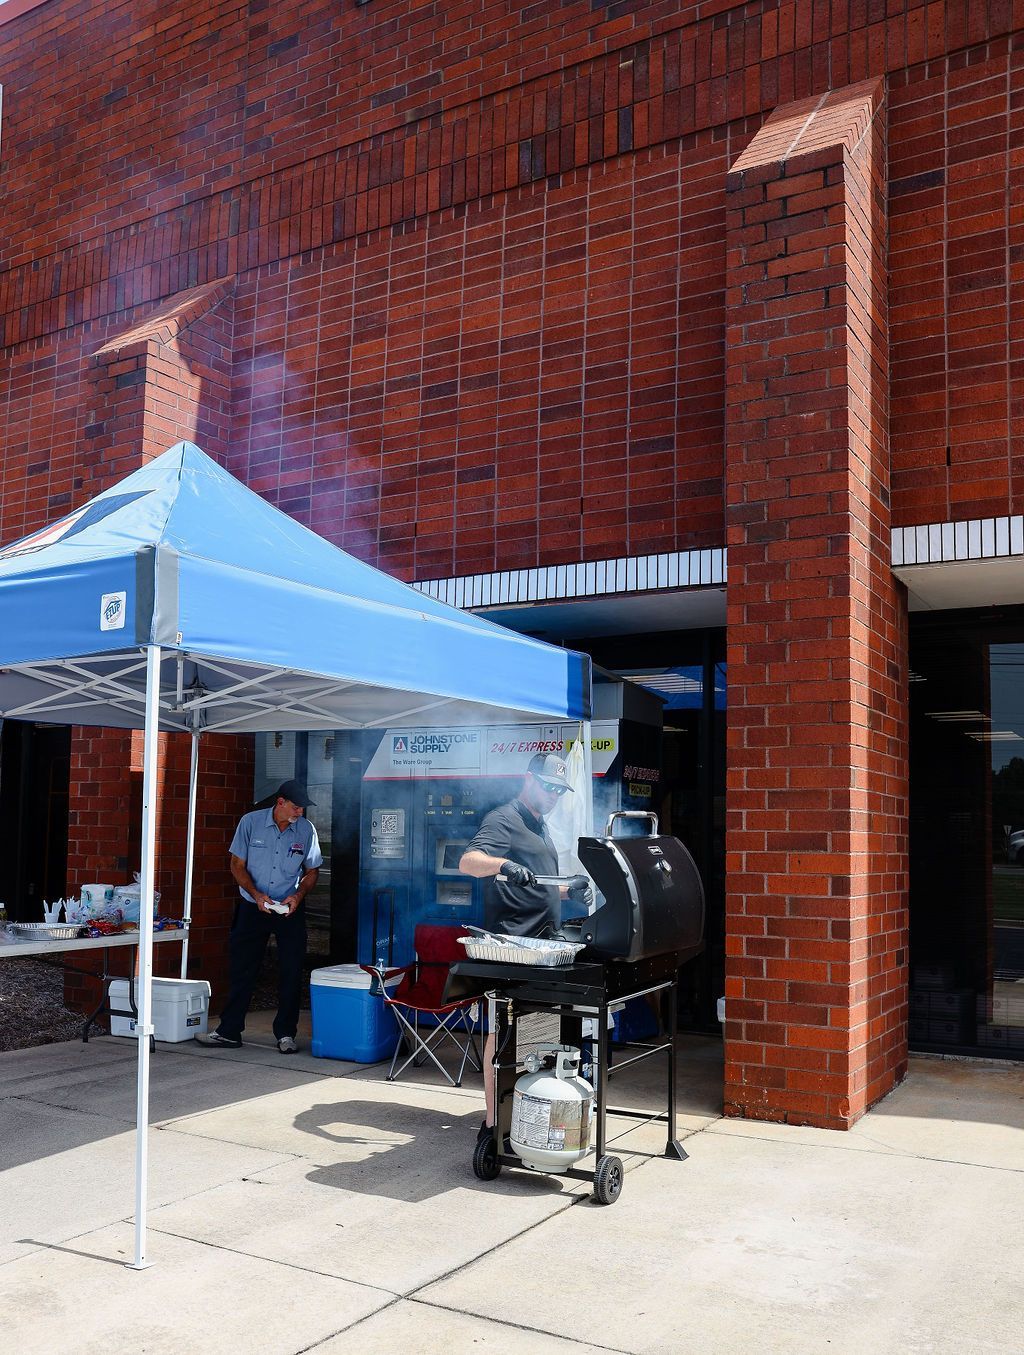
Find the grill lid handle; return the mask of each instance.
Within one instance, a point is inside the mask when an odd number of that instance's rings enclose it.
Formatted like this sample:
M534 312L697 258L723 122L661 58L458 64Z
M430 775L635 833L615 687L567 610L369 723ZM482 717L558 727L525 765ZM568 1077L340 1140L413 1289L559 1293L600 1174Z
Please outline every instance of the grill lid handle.
M626 810L628 811L615 811L608 818L605 830L605 836L614 837L614 824L617 819L645 819L651 821L652 827L649 836L658 836L659 823L657 814L651 811Z

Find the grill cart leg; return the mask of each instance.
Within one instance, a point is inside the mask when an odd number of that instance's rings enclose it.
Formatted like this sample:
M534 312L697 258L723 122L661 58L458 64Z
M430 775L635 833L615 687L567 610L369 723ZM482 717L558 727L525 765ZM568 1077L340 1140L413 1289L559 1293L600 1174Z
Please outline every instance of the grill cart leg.
M487 1138L479 1139L475 1145L472 1164L475 1176L482 1181L491 1181L497 1178L502 1168L501 1147L504 1141L502 1119L503 1081L505 1075L501 1065L501 1054L507 1043L510 1025L514 1036L514 1019L511 1015L511 1002L489 999L489 1017L494 1037L494 1050L492 1070L494 1081L494 1099L495 1121L492 1134Z
M604 1156L606 1137L606 1108L608 1089L608 1058L610 1042L608 1028L608 1007L605 1002L599 1005L597 1020L599 1029L596 1033L596 1041L598 1065L595 1091L596 1097L595 1115L596 1121L596 1138L595 1151L599 1165Z
M507 1157L506 1147L511 1131L514 1094L518 1072L517 1063L518 1023L521 1013L513 1001L498 1001L497 1006L499 1014L497 1036L495 1046L495 1134L498 1153L513 1165L518 1162L518 1157Z
M511 1000L499 998L493 1005L495 1034L494 1074L494 1107L495 1119L493 1135L487 1142L492 1144L499 1171L502 1165L517 1166L524 1165L509 1147L514 1092L517 1075L516 1046L519 1011ZM474 1171L478 1167L474 1160Z
M677 994L678 976L669 985L666 996L668 1012L667 1031L667 1048L668 1080L667 1089L668 1137L664 1156L682 1161L689 1156L676 1136L676 1055L675 1042L677 1019Z
M593 1177L593 1194L596 1201L604 1206L615 1202L621 1192L624 1178L624 1167L619 1157L605 1154L606 1138L606 1107L609 1078L610 1041L607 1003L601 1003L598 1012L598 1028L596 1042L598 1054L598 1062L595 1094L596 1142L595 1147L596 1165Z

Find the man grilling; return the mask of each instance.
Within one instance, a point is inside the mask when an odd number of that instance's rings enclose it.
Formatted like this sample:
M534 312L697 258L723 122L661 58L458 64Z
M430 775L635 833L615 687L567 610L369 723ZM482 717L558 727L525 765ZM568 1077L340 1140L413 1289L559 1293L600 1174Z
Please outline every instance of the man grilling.
M460 859L459 868L464 874L485 880L484 926L494 933L538 937L554 934L560 924L560 899L567 896L586 913L590 892L586 876L574 877L568 888L539 884L536 877L558 875L558 855L544 821L562 794L571 790L565 762L558 755L538 753L531 759L517 797L488 813ZM495 1117L493 1056L495 1036L490 1030L484 1047L483 1068L486 1114L478 1135L482 1140L492 1133Z

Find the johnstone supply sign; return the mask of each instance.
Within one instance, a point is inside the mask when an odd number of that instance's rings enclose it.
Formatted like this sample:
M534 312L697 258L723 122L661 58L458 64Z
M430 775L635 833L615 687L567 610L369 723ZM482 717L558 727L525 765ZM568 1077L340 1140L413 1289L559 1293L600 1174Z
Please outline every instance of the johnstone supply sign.
M447 772L472 773L480 771L481 730L422 730L388 731L377 754L390 751L390 767L393 774L403 768L423 768Z
M531 757L538 752L565 755L573 739L578 736L579 725L574 724L501 726L472 728L419 728L387 729L365 773L365 779L374 780L441 777L517 776L524 772ZM594 775L600 776L606 772L617 752L617 727L615 722L596 722L591 726Z

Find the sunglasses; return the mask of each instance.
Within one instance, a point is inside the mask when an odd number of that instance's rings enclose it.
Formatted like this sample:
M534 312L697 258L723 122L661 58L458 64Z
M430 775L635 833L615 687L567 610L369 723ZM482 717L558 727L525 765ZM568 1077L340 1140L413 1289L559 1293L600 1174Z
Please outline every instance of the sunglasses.
M541 787L546 791L560 796L564 794L569 788L565 786L549 782L539 777L535 777Z

